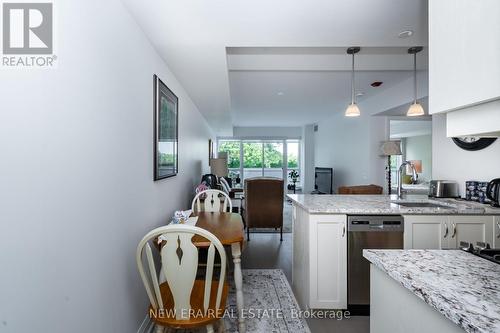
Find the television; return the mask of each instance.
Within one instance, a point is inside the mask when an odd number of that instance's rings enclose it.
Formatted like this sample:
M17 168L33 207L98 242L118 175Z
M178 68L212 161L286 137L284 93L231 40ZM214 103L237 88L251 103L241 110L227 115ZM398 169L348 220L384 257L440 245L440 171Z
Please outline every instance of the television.
M315 167L315 183L314 187L315 189L315 193L322 194L333 194L333 168Z

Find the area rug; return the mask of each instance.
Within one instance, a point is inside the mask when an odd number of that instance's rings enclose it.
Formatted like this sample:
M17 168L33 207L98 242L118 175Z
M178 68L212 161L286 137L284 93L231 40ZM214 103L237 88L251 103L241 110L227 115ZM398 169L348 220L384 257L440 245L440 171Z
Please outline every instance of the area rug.
M243 285L246 319L247 333L310 333L310 330L305 320L298 317L299 308L290 286L282 270L278 269L249 269L243 271ZM230 281L231 287L228 298L227 312L237 314L236 297L234 287L233 281ZM225 321L226 332L238 332L237 315L224 319ZM197 333L206 332L206 328L195 330L176 330L175 333Z

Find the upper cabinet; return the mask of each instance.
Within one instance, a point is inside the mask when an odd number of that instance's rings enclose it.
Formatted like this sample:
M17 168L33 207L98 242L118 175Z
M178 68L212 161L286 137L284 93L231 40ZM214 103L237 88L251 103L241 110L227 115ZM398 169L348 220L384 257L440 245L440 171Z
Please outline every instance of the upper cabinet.
M500 122L494 125L490 122L500 120L500 41L500 0L438 0L440 1L429 1L429 110L430 114L449 112L447 134L451 136L500 134Z

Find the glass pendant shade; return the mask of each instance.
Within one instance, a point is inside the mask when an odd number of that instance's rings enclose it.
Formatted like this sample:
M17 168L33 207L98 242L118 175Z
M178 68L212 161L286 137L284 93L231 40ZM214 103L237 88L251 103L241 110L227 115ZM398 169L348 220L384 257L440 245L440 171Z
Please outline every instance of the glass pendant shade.
M345 116L348 117L356 117L360 116L360 111L356 103L350 103L348 107L345 112Z
M411 117L416 116L420 116L425 115L425 113L423 108L420 103L415 102L411 104L411 105L407 112L407 116Z

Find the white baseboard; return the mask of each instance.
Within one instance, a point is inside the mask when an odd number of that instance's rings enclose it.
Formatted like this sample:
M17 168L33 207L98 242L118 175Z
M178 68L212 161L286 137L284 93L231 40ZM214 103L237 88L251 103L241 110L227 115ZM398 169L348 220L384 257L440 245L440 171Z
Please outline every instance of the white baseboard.
M154 326L155 326L154 323L149 316L150 315L146 315L137 332L138 333L149 333L153 332Z

